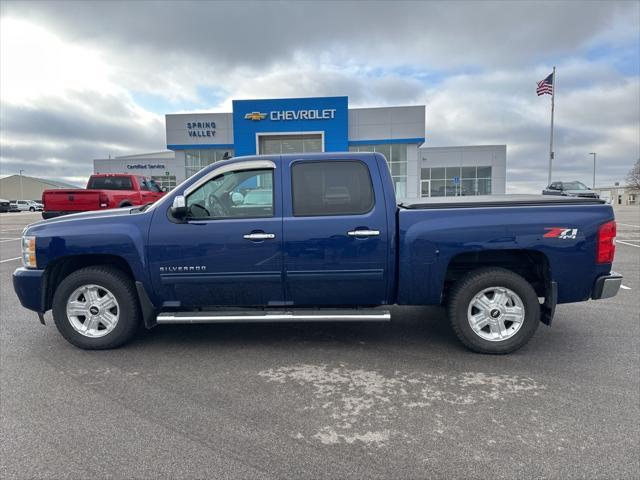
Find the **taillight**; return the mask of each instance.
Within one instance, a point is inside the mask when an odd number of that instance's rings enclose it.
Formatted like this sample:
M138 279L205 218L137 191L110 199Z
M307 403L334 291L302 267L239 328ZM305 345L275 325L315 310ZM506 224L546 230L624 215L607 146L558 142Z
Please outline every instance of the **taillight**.
M105 194L100 192L99 199L100 208L109 208L109 199L108 195Z
M615 221L611 221L600 226L598 233L596 262L599 264L609 264L613 262L615 253L616 223Z

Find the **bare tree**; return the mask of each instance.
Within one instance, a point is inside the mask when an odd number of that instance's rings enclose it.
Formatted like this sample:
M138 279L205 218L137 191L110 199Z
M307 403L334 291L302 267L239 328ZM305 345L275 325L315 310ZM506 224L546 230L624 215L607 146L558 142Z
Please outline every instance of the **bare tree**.
M629 172L626 178L627 186L631 187L634 189L640 190L640 158L635 163L635 164Z

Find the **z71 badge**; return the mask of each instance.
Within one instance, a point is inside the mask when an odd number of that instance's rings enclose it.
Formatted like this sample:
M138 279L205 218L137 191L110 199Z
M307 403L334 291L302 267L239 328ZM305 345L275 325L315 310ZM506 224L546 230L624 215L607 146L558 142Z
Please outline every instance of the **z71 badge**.
M544 229L548 231L546 232L543 237L546 238L573 239L576 239L578 233L578 229L574 228L556 227L548 227Z

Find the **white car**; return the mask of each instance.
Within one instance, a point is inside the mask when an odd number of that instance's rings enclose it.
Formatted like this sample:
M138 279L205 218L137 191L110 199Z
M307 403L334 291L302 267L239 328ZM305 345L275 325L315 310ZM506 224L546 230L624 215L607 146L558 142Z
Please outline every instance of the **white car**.
M11 211L29 211L33 212L38 211L42 211L44 206L40 203L32 200L12 200L10 204Z

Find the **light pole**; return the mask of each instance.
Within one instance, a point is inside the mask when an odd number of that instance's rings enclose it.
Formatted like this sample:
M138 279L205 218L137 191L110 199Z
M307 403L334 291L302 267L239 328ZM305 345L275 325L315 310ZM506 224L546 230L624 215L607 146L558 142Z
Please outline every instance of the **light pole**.
M588 154L593 155L593 184L592 188L596 189L595 188L596 184L596 154L595 152L591 152Z
M19 170L20 178L20 199L23 200L24 200L23 189L23 174L24 170L20 169L22 170Z

